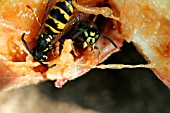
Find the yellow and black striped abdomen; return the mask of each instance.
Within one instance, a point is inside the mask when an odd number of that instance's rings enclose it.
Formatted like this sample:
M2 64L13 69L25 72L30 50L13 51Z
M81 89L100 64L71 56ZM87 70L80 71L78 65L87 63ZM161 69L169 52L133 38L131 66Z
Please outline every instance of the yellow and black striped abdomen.
M65 27L66 23L69 21L71 14L72 16L73 11L72 0L68 0L61 2L57 2L52 8L49 13L47 19L45 23L45 29L46 29L48 33L53 34L57 34L61 32Z

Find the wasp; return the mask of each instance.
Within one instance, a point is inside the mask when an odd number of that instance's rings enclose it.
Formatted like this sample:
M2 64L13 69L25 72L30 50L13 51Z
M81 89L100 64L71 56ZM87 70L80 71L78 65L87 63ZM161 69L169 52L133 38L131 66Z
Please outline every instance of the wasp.
M52 68L57 65L55 64L49 66L43 63L43 62L48 60L47 52L52 52L55 48L55 43L59 40L73 28L73 26L77 26L77 29L72 39L77 39L78 36L81 36L83 40L83 48L86 49L90 44L94 50L95 44L99 38L100 34L98 30L96 25L92 22L84 17L85 13L79 12L75 15L73 17L72 13L73 14L74 7L72 4L72 0L66 0L58 2L54 5L53 5L55 0L52 0L48 2L44 16L44 17L41 24L39 34L37 38L36 39L35 45L33 49L30 49L29 45L28 44L24 39L25 33L23 33L22 38L21 38L26 47L35 60L39 62L42 65L47 68ZM105 38L106 38L116 47L117 47L115 43L108 37L106 35L102 34ZM43 33L42 31L45 27L45 31Z
M28 44L24 39L25 33L23 33L22 38L21 38L26 47L35 60L39 62L42 65L47 68L51 68L55 66L56 64L49 66L43 63L44 61L48 60L47 52L52 52L55 48L55 43L56 41L53 42L54 39L57 40L56 37L62 37L63 33L64 34L71 29L71 25L72 26L77 22L78 22L81 16L81 14L79 15L78 13L74 18L70 20L74 8L72 4L72 0L66 0L59 2L57 2L54 6L54 0L50 0L52 1L48 1L48 2L44 16L40 28L39 34L36 39L35 45L33 49L30 49L29 45ZM41 32L45 27L45 31L41 33ZM28 8L32 8L30 7L28 6ZM40 23L38 19L37 19L39 23ZM57 35L61 34L60 35L60 36Z
M72 38L74 40L79 36L81 36L83 40L83 48L86 49L87 49L88 46L91 46L91 51L95 48L95 44L98 40L100 36L101 35L102 35L112 43L114 47L115 46L117 49L117 45L113 42L115 41L112 40L106 35L102 33L100 33L97 27L94 23L95 22L88 20L86 20L78 24L78 28L76 32ZM81 40L80 38L79 40Z

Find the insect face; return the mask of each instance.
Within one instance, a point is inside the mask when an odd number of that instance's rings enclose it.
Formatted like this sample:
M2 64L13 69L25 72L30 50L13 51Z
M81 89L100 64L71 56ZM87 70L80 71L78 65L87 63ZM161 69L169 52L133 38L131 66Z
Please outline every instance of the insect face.
M44 33L37 37L37 40L34 48L31 50L29 46L25 40L24 38L25 32L22 36L22 40L26 46L26 47L36 61L37 61L45 67L47 68L51 68L55 66L56 64L51 65L53 66L49 66L47 65L42 63L42 62L47 60L48 58L49 57L45 54L49 51L52 51L54 48L54 46L52 46L51 41L53 38L50 34Z
M90 44L92 47L92 49L94 49L96 41L99 39L99 33L97 29L92 25L90 25L89 28L90 29L84 30L83 34L82 32L83 41L84 39L83 48L86 49Z
M90 21L86 21L84 22L80 22L78 26L78 29L72 39L74 40L75 39L79 36L83 37L82 38L83 44L83 48L85 49L89 46L91 46L93 51L93 49L94 49L96 41L99 39L99 35L100 35L98 30L96 26Z
M35 47L32 51L32 55L36 61L41 61L42 62L47 60L48 59L47 55L43 53L40 51L38 51Z
M74 40L75 39L77 38L78 39L78 40L83 41L83 48L85 49L89 46L93 47L91 49L92 51L95 47L95 44L99 38L100 34L101 35L112 43L115 47L117 47L115 43L106 35L101 33L101 34L99 32L96 25L92 22L88 20L84 20L86 21L80 22L77 26L79 27L77 27L78 29L72 39ZM81 39L82 38L78 38L76 37L80 36L83 38Z

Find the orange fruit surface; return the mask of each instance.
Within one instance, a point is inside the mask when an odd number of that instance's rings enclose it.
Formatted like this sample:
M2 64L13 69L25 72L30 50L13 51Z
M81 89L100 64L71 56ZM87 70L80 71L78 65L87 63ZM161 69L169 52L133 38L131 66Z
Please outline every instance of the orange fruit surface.
M151 64L155 65L155 69L153 69L155 73L161 81L162 80L169 88L170 86L170 34L169 30L170 22L170 1L168 0L160 1L162 0L144 0L146 1L138 0L125 0L120 10L121 10L120 17L123 22L122 25L122 35L125 40L129 42L132 41L136 46L139 51Z

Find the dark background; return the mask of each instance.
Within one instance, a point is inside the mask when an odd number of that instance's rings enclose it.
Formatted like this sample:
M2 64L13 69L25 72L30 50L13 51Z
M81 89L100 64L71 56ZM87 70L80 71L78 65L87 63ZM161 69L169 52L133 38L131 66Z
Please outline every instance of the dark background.
M85 75L73 81L67 83L60 89L54 88L54 81L49 81L42 83L37 86L30 86L17 89L6 93L0 94L0 102L1 100L0 109L1 113L5 112L12 113L49 113L86 113L170 113L170 92L168 88L156 77L150 69L136 68L138 69L128 69L114 70L108 69L102 70L98 69L94 69L89 72ZM122 47L120 52L115 53L106 60L103 64L114 64L118 63L129 64L145 64L147 63L140 54L136 51L134 46L131 44L124 43L124 46Z

